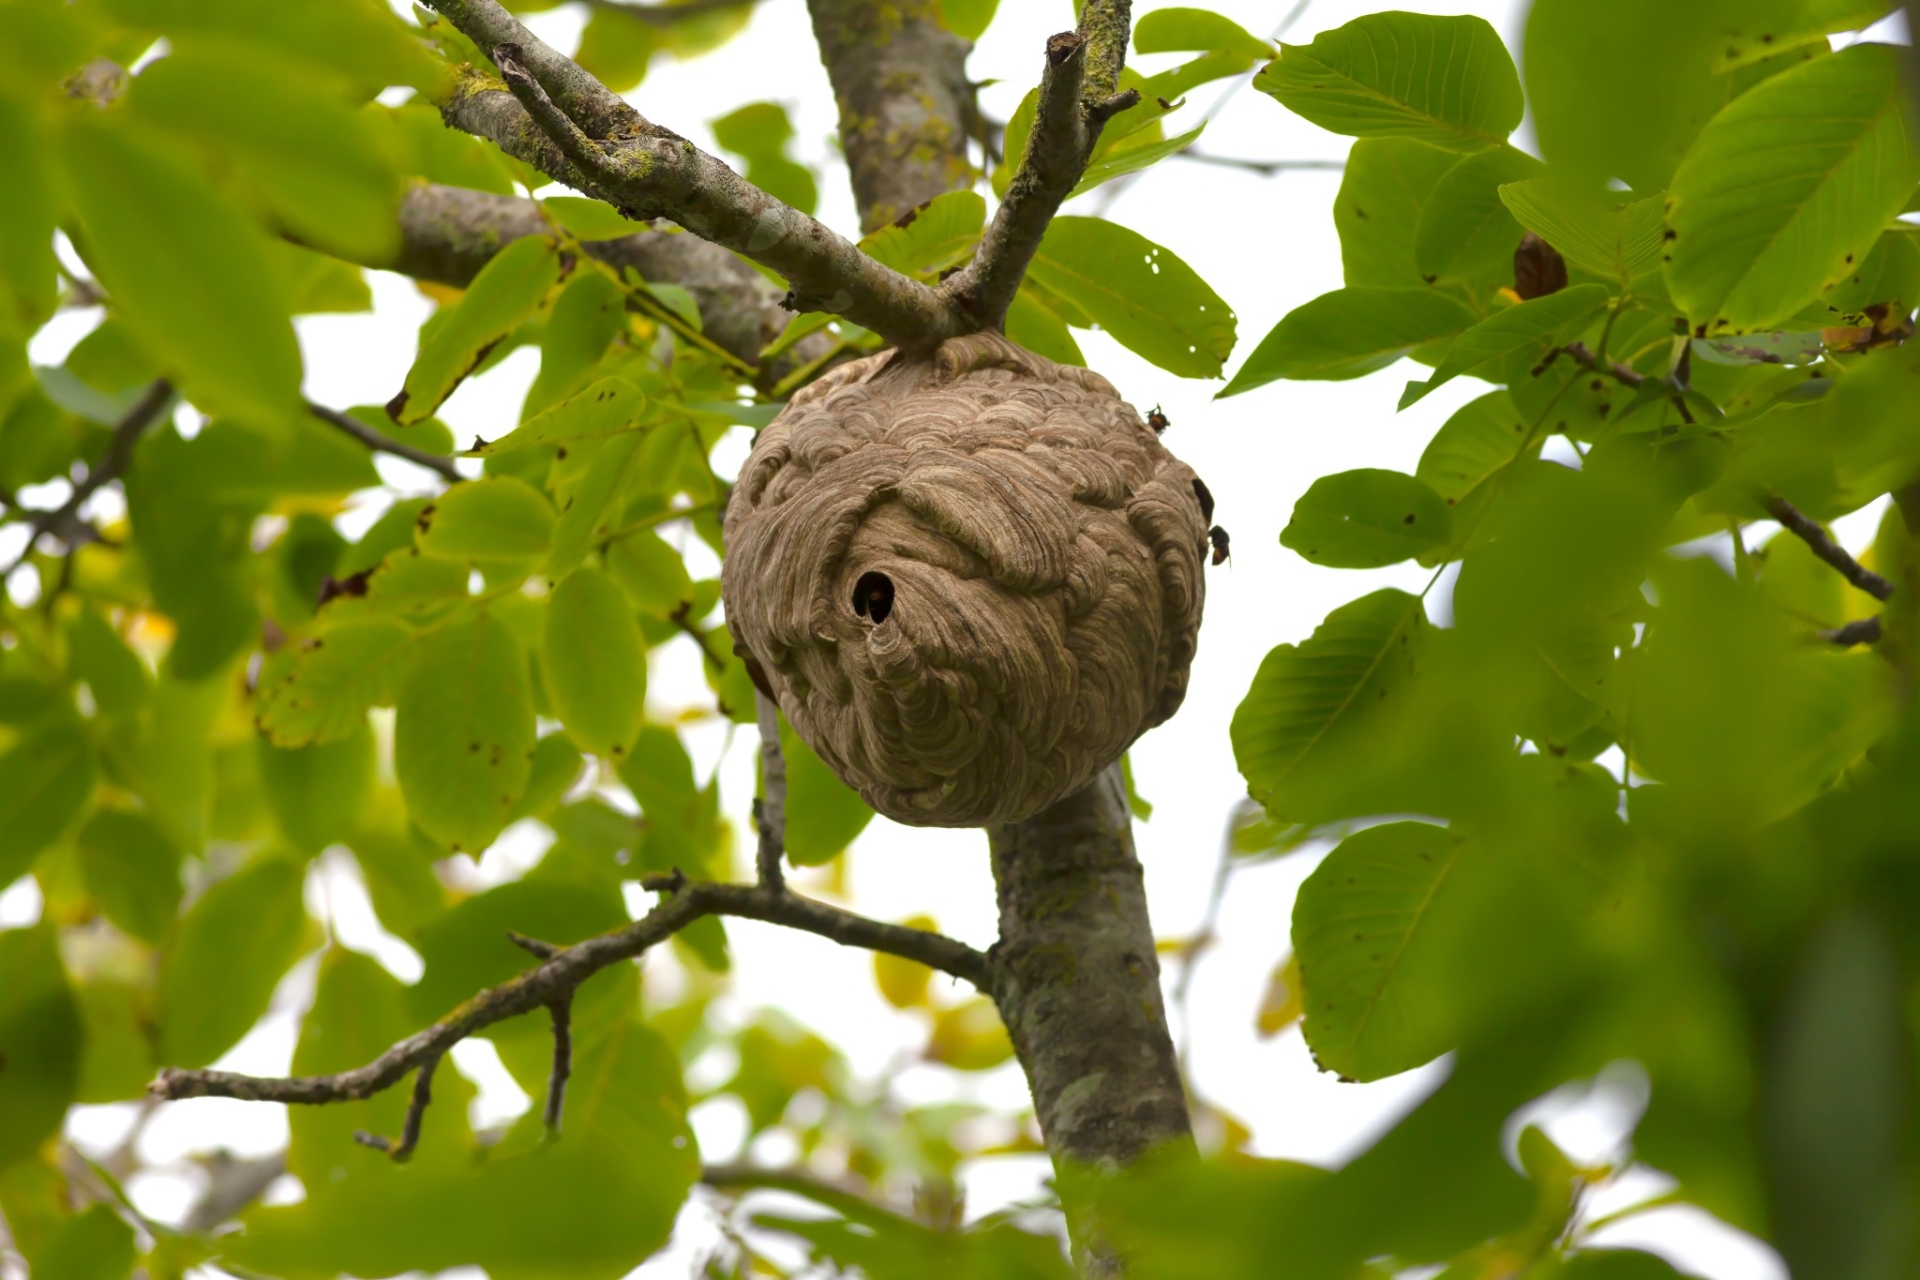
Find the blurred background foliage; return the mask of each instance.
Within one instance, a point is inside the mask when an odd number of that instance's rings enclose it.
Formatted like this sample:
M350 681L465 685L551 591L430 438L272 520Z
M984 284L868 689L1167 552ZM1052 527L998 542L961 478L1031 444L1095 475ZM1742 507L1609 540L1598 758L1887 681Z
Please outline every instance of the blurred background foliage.
M647 653L689 633L702 645L713 716L751 724L753 693L716 614L718 591L663 530L721 549L715 444L875 337L829 315L801 315L751 363L706 338L693 295L582 250L637 228L596 202L541 192L547 232L511 242L462 290L438 286L402 396L389 406L322 406L460 476L347 536L340 515L384 484L363 442L305 405L293 316L367 309L364 267L392 263L409 183L532 196L544 178L441 124L431 104L472 50L433 18L354 0L262 8L233 0L5 0L0 17L0 511L21 549L0 605L0 887L31 875L44 903L39 923L0 934L0 1195L13 1258L39 1277L176 1276L203 1264L294 1278L483 1266L491 1276L620 1276L662 1245L698 1179L734 1206L710 1275L781 1275L763 1242L798 1243L816 1266L881 1276L1069 1276L1050 1205L966 1220L955 1173L973 1155L1037 1148L1030 1117L906 1105L775 1011L733 1030L706 1017L730 961L716 920L676 938L677 997L644 1002L636 967L607 971L581 991L566 1139L545 1145L536 1117L474 1133L453 1071L414 1162L400 1169L351 1144L353 1131L397 1132L401 1097L294 1111L284 1162L219 1174L185 1225L151 1222L123 1194L132 1150L90 1161L58 1136L70 1106L138 1099L158 1066L214 1063L249 1032L297 962L318 956L293 1070L353 1067L526 963L506 929L564 944L620 925L642 873L735 874L737 838L673 724L647 720ZM1195 1099L1203 1161L1156 1160L1105 1190L1139 1276L1661 1277L1666 1262L1597 1244L1592 1201L1627 1165L1581 1166L1515 1115L1553 1090L1633 1070L1646 1103L1628 1158L1672 1177L1668 1194L1772 1241L1798 1276L1911 1275L1916 1259L1914 1052L1920 1029L1920 721L1912 712L1920 479L1915 152L1899 49L1828 41L1884 17L1885 0L1535 0L1523 65L1480 19L1377 13L1280 52L1212 12L1164 8L1138 18L1137 50L1191 54L1109 124L1083 188L1132 174L1193 143L1163 122L1190 88L1234 76L1354 144L1336 208L1346 287L1302 306L1250 349L1221 394L1424 363L1403 404L1460 375L1491 387L1438 430L1415 471L1327 475L1302 498L1281 541L1316 566L1430 566L1428 591L1366 594L1251 672L1232 738L1252 798L1222 871L1334 842L1303 890L1259 1020L1269 1035L1297 1021L1325 1070L1370 1081L1447 1056L1446 1083L1341 1170L1245 1157L1238 1122ZM1236 339L1232 310L1172 251L1099 217L1055 223L1008 322L1018 342L1078 363L1074 329L1099 328L1173 375L1222 377ZM655 56L705 53L744 28L750 6L592 7L577 56L617 91L638 86ZM927 1060L980 1071L1011 1053L991 1004L937 992L924 969L882 956L873 977L886 1000L925 1019ZM330 939L304 905L310 863L348 850L381 922L425 961L412 986ZM872 815L788 732L792 858L827 869ZM988 204L968 189L862 241L872 256L929 281L968 259ZM819 197L782 107L756 101L712 123L748 178L805 210ZM514 432L463 451L434 413L462 381L527 347L542 361ZM688 1100L715 1094L793 1140L791 1169L701 1167ZM1884 514L1862 564L1892 589L1869 594L1773 523L1784 503L1818 523L1873 507ZM525 819L551 830L553 847L524 877L471 893L447 869ZM528 1017L485 1033L527 1093L545 1088L545 1024ZM62 365L32 366L26 343L62 308L104 308ZM685 1068L724 1041L738 1069L690 1096ZM948 26L977 37L996 6L946 0ZM254 1203L282 1167L305 1191L297 1204ZM1017 157L1033 119L1030 95L997 153ZM116 483L126 500L97 524L85 499ZM811 1214L774 1213L754 1189L805 1197ZM1009 167L985 154L977 185L1003 193Z

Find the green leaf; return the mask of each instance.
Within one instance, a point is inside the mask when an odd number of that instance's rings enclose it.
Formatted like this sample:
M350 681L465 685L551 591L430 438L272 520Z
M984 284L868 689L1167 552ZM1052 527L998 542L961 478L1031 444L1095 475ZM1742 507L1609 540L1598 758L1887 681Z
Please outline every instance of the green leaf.
M564 732L550 733L539 739L534 751L529 781L525 791L509 816L514 819L526 816L542 816L579 781L585 762L579 750Z
M145 665L101 614L93 608L83 608L70 621L69 634L74 675L86 681L100 712L112 716L122 716L136 713L152 692L152 677Z
M78 724L58 718L23 737L0 757L0 882L9 884L29 869L36 854L60 836L92 795L96 768L93 749Z
M389 827L382 825L363 828L349 841L376 914L387 929L408 940L416 936L420 928L448 908L447 893L434 874L432 863L442 851L415 827Z
M1175 7L1155 10L1140 16L1133 29L1134 50L1141 54L1183 51L1222 51L1238 53L1258 60L1275 56L1273 47L1222 15L1200 8Z
M948 30L968 41L977 41L989 26L997 10L999 0L938 0L938 12L940 23Z
M985 224L986 209L984 197L974 191L953 191L938 196L864 237L858 246L877 262L920 279L936 278L943 270L965 263L979 241Z
M1548 179L1531 179L1501 186L1498 197L1523 227L1544 239L1575 266L1624 285L1659 266L1665 239L1661 200L1656 196L1632 202Z
M558 579L582 563L592 546L614 534L624 523L617 499L646 468L652 452L645 445L657 446L672 433L662 429L644 433L630 432L605 439L586 441L569 450L569 456L556 462L549 484L560 510L553 532L553 548L547 567L548 577Z
M1340 240L1344 283L1353 287L1426 289L1427 283L1414 258L1413 248L1422 212L1440 178L1458 162L1455 154L1406 138L1362 138L1352 145L1334 207L1334 222Z
M1492 391L1468 403L1455 412L1434 436L1422 454L1415 473L1450 505L1456 505L1477 486L1512 461L1528 438L1527 427L1506 391Z
M431 417L462 380L476 368L489 352L536 310L559 278L560 264L552 238L531 236L513 241L491 259L439 325L431 330L406 377L404 389L390 410L398 424L409 425Z
M1540 163L1507 145L1464 157L1440 179L1422 207L1414 241L1414 257L1419 270L1427 281L1470 279L1504 265L1509 267L1523 231L1502 202L1501 185L1521 180L1541 171Z
M1140 146L1115 149L1101 156L1088 165L1080 181L1071 191L1068 198L1086 193L1118 177L1142 170L1186 149L1198 140L1205 128L1205 121L1193 129L1174 137Z
M1389 470L1361 469L1320 477L1299 500L1279 541L1312 563L1334 568L1376 568L1416 557L1446 544L1451 536L1451 515L1445 500L1421 479Z
M74 839L78 857L89 891L109 920L132 936L158 946L173 922L183 894L180 851L149 816L130 809L100 808Z
M839 855L867 826L874 814L857 793L840 780L796 734L781 716L781 746L787 770L786 825L786 849L789 859L798 866L823 865Z
M664 47L662 37L650 23L614 8L596 8L589 16L581 35L575 58L579 65L617 93L629 92L643 81L652 57Z
M151 1034L150 991L145 983L140 986L97 978L75 988L84 1028L84 1056L77 1102L92 1105L141 1099L161 1064L154 1061Z
M1428 381L1409 383L1399 405L1403 410L1457 376L1481 373L1524 350L1551 345L1560 335L1591 318L1608 303L1609 293L1603 285L1590 284L1577 286L1525 302L1491 316L1459 335Z
M1331 131L1357 137L1402 136L1453 150L1474 151L1503 142L1521 121L1524 105L1517 73L1497 33L1484 19L1389 12L1364 16L1317 37L1307 46L1283 45L1280 57L1258 76L1253 84L1311 122Z
M1898 49L1864 43L1786 72L1739 98L1708 123L1674 176L1668 198L1669 254L1666 277L1675 302L1705 331L1771 328L1785 322L1863 259L1920 181L1920 162L1910 144Z
M303 1019L291 1069L296 1074L328 1074L364 1066L418 1027L406 1012L405 987L371 958L334 945L322 956L312 1005ZM369 1163L352 1137L357 1130L386 1136L400 1133L407 1102L407 1089L393 1087L362 1101L288 1109L287 1170L318 1190L361 1172ZM414 1161L431 1164L437 1147L453 1148L447 1140L461 1126L451 1123L443 1086L436 1090L433 1109L423 1129L423 1144Z
M529 419L507 435L492 442L477 442L468 456L491 456L522 449L615 435L631 429L648 404L645 395L633 384L617 377L606 377Z
M364 723L367 710L392 698L395 664L411 638L411 632L393 620L373 618L332 627L296 645L288 645L270 658L258 685L256 724L276 746L294 747L337 740Z
M1005 331L1009 339L1031 351L1062 364L1085 367L1085 358L1064 320L1038 298L1035 291L1023 286L1016 294L1009 308L1005 323Z
M58 952L56 930L49 920L31 928L0 930L0 972L7 976L0 989L0 1060L6 1064L0 1075L0 1169L33 1153L43 1140L57 1133L78 1089L82 1046L82 1023Z
M1318 1064L1347 1078L1366 1081L1396 1074L1429 1060L1449 1047L1431 1001L1431 983L1414 985L1405 970L1422 924L1455 864L1458 840L1447 829L1425 823L1399 822L1368 829L1341 842L1302 885L1293 915L1293 941L1303 983L1306 1012L1303 1029Z
M789 205L811 215L818 204L818 186L813 171L789 157L785 151L795 132L784 107L776 102L751 102L724 116L709 122L718 147L743 159L746 181Z
M420 513L415 540L423 554L441 559L512 564L537 561L550 551L555 515L546 497L526 482L508 475L466 481L450 488Z
M641 850L644 870L666 872L677 865L690 873L693 867L707 868L715 856L717 841L716 819L711 788L703 790L695 780L692 762L678 736L672 730L656 725L644 727L627 759L617 765L620 778L628 786L646 818L646 836Z
M363 716L346 735L321 744L289 748L278 747L264 736L257 741L261 785L280 828L294 848L308 854L317 853L329 845L346 841L372 799L376 769L376 748L372 729Z
M443 1016L485 988L495 986L539 964L507 937L509 931L559 946L570 945L616 929L629 922L616 889L534 878L513 882L471 897L421 928L415 945L427 967L420 981L405 991L406 1005L414 1025L423 1025ZM516 1018L487 1029L486 1036L541 1031L547 1019L536 1009L537 1018ZM580 1002L617 985L618 966L590 978L576 998Z
M626 328L625 290L603 271L578 270L558 294L541 341L540 369L521 409L522 423L577 391L592 368L601 360L616 336Z
M52 1280L128 1280L138 1257L133 1229L124 1223L109 1204L95 1203L64 1224L33 1259L34 1275Z
M1350 287L1325 294L1293 310L1262 340L1219 396L1235 395L1279 379L1343 380L1360 377L1395 363L1424 344L1462 333L1474 324L1474 314L1453 298L1430 290Z
M1382 704L1391 700L1396 711L1423 656L1427 624L1419 598L1388 588L1337 609L1300 645L1281 645L1267 655L1232 720L1231 735L1237 762L1252 795L1280 820L1303 820L1313 812L1318 790L1330 773L1359 764L1376 734Z
M58 287L53 247L57 208L44 120L27 100L10 97L0 101L0 187L12 193L9 199L0 203L0 331L24 336L38 329L53 313Z
M1724 29L1724 47L1715 58L1714 71L1726 71L1759 62L1796 47L1814 43L1825 44L1825 36L1867 28L1896 6L1896 0L1752 0L1738 10L1739 24Z
M527 661L506 625L484 614L421 637L396 699L395 771L411 817L440 844L478 855L494 840L528 781L536 735Z
M546 691L563 726L581 749L613 759L624 755L642 726L647 678L647 652L628 597L607 573L590 564L581 566L555 588L548 601L541 661Z
M646 224L629 220L604 201L578 196L550 196L542 199L539 204L549 216L576 239L587 243L620 238L649 230ZM600 272L585 272L582 276L601 276Z
M268 427L299 411L301 360L285 302L281 298L256 226L165 143L94 113L68 117L64 151L74 204L85 234L85 253L144 346L160 359L196 402Z
M1132 231L1098 218L1057 217L1050 225L1030 267L1029 276L1043 287L1070 300L1120 343L1157 366L1184 377L1218 377L1235 341L1235 314L1181 258Z
M160 1054L167 1063L185 1068L202 1067L218 1058L239 1041L267 1009L276 985L300 952L305 923L301 866L285 858L265 857L209 887L182 918L161 955L158 989Z
M693 585L681 555L652 529L642 529L609 543L606 557L608 570L638 610L652 617L666 619L693 600Z
M191 43L148 65L128 86L128 106L135 117L220 152L251 188L262 193L275 221L305 243L358 262L389 262L399 246L400 179L376 123L341 96L334 81L255 45Z
M628 1008L600 1034L576 1046L562 1141L543 1142L538 1108L522 1119L499 1145L478 1158L401 1167L378 1161L341 1161L352 1171L341 1181L316 1181L304 1204L255 1210L244 1233L221 1238L228 1257L248 1268L298 1280L329 1280L338 1274L381 1275L479 1265L498 1280L554 1280L624 1276L668 1241L677 1211L698 1174L697 1150L685 1119L686 1096L672 1050ZM430 1139L442 1106L436 1104L425 1124Z

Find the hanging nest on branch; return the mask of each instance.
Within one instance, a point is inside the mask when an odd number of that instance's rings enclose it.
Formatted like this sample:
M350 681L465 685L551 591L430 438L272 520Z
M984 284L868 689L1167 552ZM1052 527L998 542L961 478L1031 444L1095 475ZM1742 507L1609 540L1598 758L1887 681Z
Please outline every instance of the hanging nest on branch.
M1183 702L1201 618L1211 502L1203 486L1102 376L1040 358L991 333L948 340L928 359L891 351L837 368L802 391L758 437L725 512L724 604L736 644L804 741L875 809L909 825L964 826L1016 821L1079 789Z

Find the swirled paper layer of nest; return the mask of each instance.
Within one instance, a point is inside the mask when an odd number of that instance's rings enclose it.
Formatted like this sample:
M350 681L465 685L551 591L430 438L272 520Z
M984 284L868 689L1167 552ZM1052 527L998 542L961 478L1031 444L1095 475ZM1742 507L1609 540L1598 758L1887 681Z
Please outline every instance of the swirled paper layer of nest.
M726 510L723 591L730 626L802 739L876 810L912 825L964 826L1019 820L1081 787L1182 703L1202 614L1207 525L1202 486L1102 376L1036 357L994 334L948 341L929 359L889 352L838 368L802 391L758 438Z

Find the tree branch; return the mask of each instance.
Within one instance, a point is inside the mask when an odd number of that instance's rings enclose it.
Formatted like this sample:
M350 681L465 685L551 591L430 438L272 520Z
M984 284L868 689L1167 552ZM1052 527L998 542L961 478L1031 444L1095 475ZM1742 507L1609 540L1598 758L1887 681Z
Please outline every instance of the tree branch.
M4 579L28 559L42 536L61 528L76 517L82 505L99 489L122 474L131 460L134 447L143 433L159 415L173 396L173 386L165 378L154 381L116 426L100 459L74 487L69 497L58 507L50 511L36 513L31 523L28 541L11 564L0 570L0 579Z
M1833 541L1827 531L1779 495L1768 493L1762 499L1763 508L1784 527L1805 542L1817 557L1841 573L1853 586L1881 601L1887 601L1893 594L1893 585L1884 578L1861 565L1843 548Z
M778 725L779 707L769 696L756 690L756 711L761 740L763 795L755 804L758 827L757 867L760 886L778 891L784 888L783 867L787 776Z
M1021 162L971 264L947 282L947 290L956 305L987 327L999 327L1053 216L1081 178L1106 119L1139 101L1138 90L1113 93L1125 49L1128 3L1092 0L1083 9L1081 27L1049 38L1033 128ZM1119 47L1112 46L1113 24L1119 22Z
M842 236L743 180L723 163L672 132L648 122L564 56L544 45L493 0L433 0L434 7L484 50L512 49L507 64L526 74L504 83L470 67L441 108L449 125L486 138L555 179L608 202L638 221L662 215L694 233L778 272L791 285L793 310L822 310L839 314L908 349L928 349L973 327L936 291L873 260ZM616 113L602 98L620 103ZM555 110L541 107L542 94Z
M1857 620L1823 633L1827 640L1841 647L1850 647L1860 644L1876 644L1884 637L1881 617L1875 616Z
M164 1069L147 1092L162 1100L207 1096L308 1105L361 1100L390 1088L417 1067L426 1072L455 1044L485 1027L565 1000L596 971L638 956L704 916L730 916L786 926L849 946L898 955L969 981L985 992L993 985L988 956L952 938L870 919L784 890L761 886L687 880L678 874L643 880L643 886L664 896L648 914L623 928L562 948L539 942L528 949L550 948L552 954L537 966L466 1001L442 1020L394 1045L366 1066L330 1075L270 1078L213 1070ZM400 1142L383 1148L399 1157L418 1138L418 1118L412 1109ZM425 1109L429 1082L415 1084L414 1106ZM555 1074L563 1086L560 1054L556 1052Z
M392 455L432 470L451 483L457 482L463 478L451 460L396 441L345 413L310 402L307 407L311 414L353 438L371 450Z
M407 1163L418 1142L423 1125L425 1111L431 1101L431 1082L442 1054L435 1053L422 1057L418 1064L414 1087L404 1121L401 1139L396 1144L383 1136L357 1130L353 1136L356 1142L387 1154L397 1163Z

